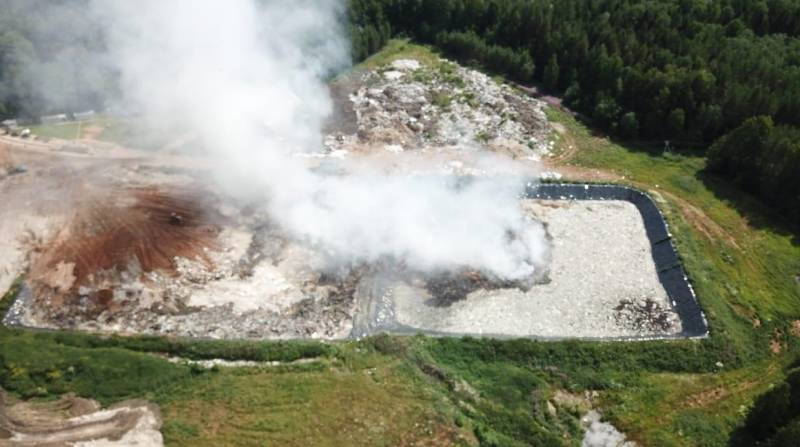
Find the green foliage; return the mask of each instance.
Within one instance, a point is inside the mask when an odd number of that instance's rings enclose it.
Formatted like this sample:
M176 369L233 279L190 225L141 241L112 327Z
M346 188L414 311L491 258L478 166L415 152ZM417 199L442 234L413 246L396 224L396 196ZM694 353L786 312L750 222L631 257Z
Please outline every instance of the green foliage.
M685 118L685 114L684 110L680 108L676 108L669 113L667 122L669 131L670 131L669 137L672 138L680 137L684 134Z
M621 107L617 104L616 100L606 95L601 95L601 99L598 100L592 115L593 120L606 127L614 127L621 112Z
M743 445L756 441L760 445L775 446L796 445L800 438L800 369L790 372L784 382L778 384L757 399L746 418L739 443Z
M169 443L177 442L184 439L190 439L198 437L200 433L199 428L194 424L184 422L180 420L171 420L164 423L162 430L166 443L171 444Z
M106 403L132 397L156 394L206 371L185 365L169 363L166 359L150 354L169 355L190 359L215 359L289 362L306 358L331 357L337 354L338 347L311 341L265 342L201 340L145 336L103 336L65 331L53 332L34 332L0 326L0 387L24 397L43 397L75 392L83 396L92 397ZM4 316L19 290L22 280L18 280L0 301L0 316Z
M446 109L449 107L452 102L452 98L449 94L445 92L440 91L433 94L432 101L433 104L441 108Z
M496 45L489 45L475 33L471 32L443 32L438 34L435 41L437 45L450 55L459 59L469 61L485 67L490 71L506 74L519 81L529 81L534 73L534 63L527 51Z
M190 375L188 368L172 364L163 359L118 349L99 349L87 350L67 347L48 342L47 337L28 333L15 336L4 335L0 341L0 386L24 397L56 396L71 390L83 396L91 396L103 402L109 402L132 396L141 396L170 386L176 381L182 380Z
M233 341L200 340L185 338L170 338L154 336L113 336L101 337L71 332L58 332L51 336L54 341L62 345L79 348L123 348L138 351L173 355L195 360L210 359L265 361L280 361L287 362L306 358L329 357L335 354L336 346L315 342L302 341L270 342Z
M766 443L767 446L772 447L796 447L800 441L800 418L799 416L778 430L776 434Z
M5 0L0 8L0 120L8 118L34 118L49 113L73 112L82 110L103 108L106 95L113 90L114 75L95 54L104 44L99 35L98 25L85 12L88 7L87 0L70 0L55 2L47 0Z
M732 0L717 2L655 0L649 2L564 0L556 2L544 0L484 0L465 2L449 0L362 0L351 2L361 10L365 2L380 13L371 14L392 30L437 45L454 58L475 63L519 81L540 80L548 90L569 88L567 103L587 115L599 117L597 125L628 136L631 129L622 127L617 109L635 113L639 120L639 136L652 140L672 139L674 145L709 143L754 115L769 115L779 124L800 125L800 39L797 1L775 1L751 3Z
M619 127L620 134L625 138L634 139L638 138L639 127L639 123L635 112L628 112L623 115L620 120Z
M69 123L64 123L49 125L45 125L31 126L30 129L33 134L40 137L50 138L71 139L81 138L82 127L85 123L71 122Z
M546 88L550 90L556 90L558 87L560 68L559 68L557 56L555 55L556 54L552 55L544 69L543 82Z
M787 126L775 126L771 118L763 116L748 119L739 127L717 141L708 152L708 167L710 171L724 175L738 185L749 191L759 194L768 202L789 214L795 220L800 219L800 142L800 129Z

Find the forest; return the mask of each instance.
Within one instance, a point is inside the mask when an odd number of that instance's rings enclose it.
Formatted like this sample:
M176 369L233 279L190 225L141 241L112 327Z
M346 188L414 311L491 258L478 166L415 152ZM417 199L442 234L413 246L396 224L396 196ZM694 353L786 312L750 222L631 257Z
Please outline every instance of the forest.
M103 58L98 56L104 48L104 40L99 28L87 16L88 0L0 0L0 120L12 118L27 120L51 113L77 112L92 109L100 110L113 100L116 78L104 63Z
M392 35L404 35L435 46L452 58L489 70L521 84L533 84L563 98L566 105L590 120L592 125L634 145L664 147L667 139L674 148L709 149L709 169L762 198L796 220L800 216L800 143L795 137L800 121L800 0L679 0L634 1L630 0L563 0L556 2L540 0L350 0L350 10L355 58L363 58L378 48ZM763 124L759 139L745 145L736 138L720 139L730 132L740 136L754 130L752 118Z

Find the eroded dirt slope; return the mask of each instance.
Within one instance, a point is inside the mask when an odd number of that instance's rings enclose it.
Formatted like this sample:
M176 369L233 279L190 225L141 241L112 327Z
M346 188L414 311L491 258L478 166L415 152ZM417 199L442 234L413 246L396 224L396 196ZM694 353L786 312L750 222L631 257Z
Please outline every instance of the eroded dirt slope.
M163 445L163 439L160 432L161 422L160 412L157 406L141 400L124 401L104 409L95 401L68 395L63 396L56 401L37 403L16 400L0 389L0 446L17 447L87 447L140 446L157 447Z

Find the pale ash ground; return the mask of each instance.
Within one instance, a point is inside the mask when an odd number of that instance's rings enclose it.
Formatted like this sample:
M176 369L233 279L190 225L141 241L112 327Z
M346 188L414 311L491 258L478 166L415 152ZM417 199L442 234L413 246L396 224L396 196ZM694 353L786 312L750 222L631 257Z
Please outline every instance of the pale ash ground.
M510 289L473 292L464 300L453 303L450 307L435 307L424 304L429 298L426 291L403 284L397 285L392 292L394 300L394 314L398 323L423 330L459 334L491 334L516 336L565 337L620 337L675 334L681 331L680 322L658 277L641 216L633 204L622 201L560 201L546 202L524 201L525 208L545 222L552 237L552 261L550 269L550 283L535 286L528 292ZM623 299L639 302L649 299L660 305L671 326L668 330L638 329L619 323L617 307Z

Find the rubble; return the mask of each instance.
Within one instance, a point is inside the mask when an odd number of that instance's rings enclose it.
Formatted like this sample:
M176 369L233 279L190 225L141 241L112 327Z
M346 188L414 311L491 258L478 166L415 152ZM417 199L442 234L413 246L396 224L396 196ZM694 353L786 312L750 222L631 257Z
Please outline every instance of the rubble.
M361 326L410 332L419 331L439 334L592 338L666 336L681 333L682 325L657 275L641 216L633 204L622 201L604 201L598 202L525 200L523 205L526 210L544 223L552 242L552 260L549 267L548 279L525 288L510 284L497 284L490 286L456 288L452 291L432 289L419 282L392 279L382 290L383 296L373 299L384 304L375 307L371 322ZM631 305L620 306L621 299L631 303L648 303L643 306Z
M69 225L33 255L32 267L26 283L26 306L13 306L10 316L23 325L39 327L68 328L106 332L145 333L218 338L344 338L353 326L354 290L359 279L355 271L340 276L326 271L317 253L268 224L267 216L245 216L242 208L214 211L216 203L206 195L203 213L188 197L147 190L136 191L128 204L124 198L116 197L117 204L110 210L104 205L91 204L77 215Z
M656 273L639 212L628 202L521 201L531 218L544 223L553 246L551 267L519 282L502 280L465 266L450 272L410 272L400 260L382 260L371 265L332 264L313 244L293 238L289 229L278 228L260 206L238 201L213 191L190 161L162 153L142 154L86 142L90 150L36 142L30 172L0 179L0 199L10 206L0 210L0 287L4 292L16 276L30 267L22 293L5 319L7 323L46 328L234 339L344 338L383 331L552 337L628 337L678 334L682 329ZM295 154L313 168L344 176L366 156L383 172L413 175L431 173L462 176L504 175L509 167L499 162L480 163L481 159L499 154L524 164L523 175L535 175L535 165L553 149L543 103L475 71L445 61L431 66L409 59L399 59L385 66L352 74L352 85L331 88L344 100L319 152ZM547 172L544 177L558 180L560 174ZM48 166L47 157L59 157Z
M324 140L328 153L345 150L349 153L372 153L384 150L393 154L412 152L454 153L459 154L488 150L521 159L546 156L552 149L549 127L543 111L544 103L499 82L477 71L462 67L445 60L435 66L427 66L415 60L400 59L377 69L360 73L356 89L348 96L356 115L356 131L352 134L334 131Z
M210 359L202 360L194 360L177 357L170 357L166 359L172 363L185 364L196 366L206 369L221 368L265 368L281 366L289 366L302 365L321 361L321 358L303 358L292 361L261 361L239 360Z
M524 280L511 281L493 277L472 269L461 269L460 271L448 272L441 272L434 274L417 274L424 276L425 289L432 298L425 303L435 307L449 307L454 303L465 299L473 292L484 290L507 289L515 289L527 293L536 283L541 284L549 281L546 271L538 272L533 276Z
M620 300L619 305L614 308L615 312L615 319L618 324L629 329L644 332L666 332L673 328L677 323L677 315L661 304L649 297L637 300L626 299Z

